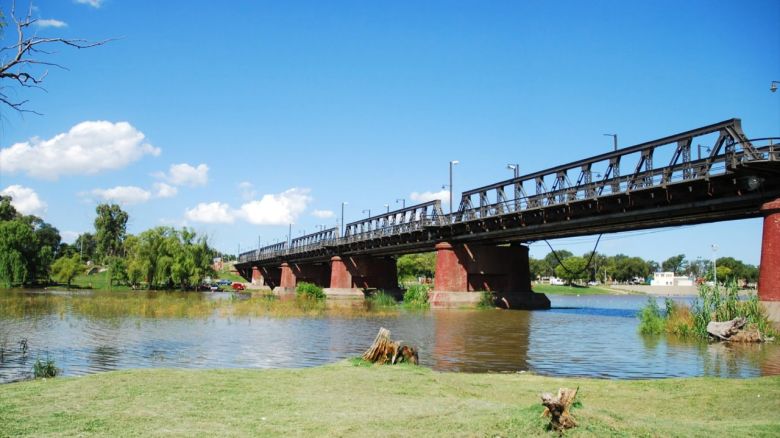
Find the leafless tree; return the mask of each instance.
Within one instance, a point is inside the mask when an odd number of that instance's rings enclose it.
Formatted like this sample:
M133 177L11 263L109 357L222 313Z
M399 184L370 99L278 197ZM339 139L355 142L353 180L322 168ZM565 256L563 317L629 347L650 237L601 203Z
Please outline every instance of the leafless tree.
M0 48L0 103L5 105L19 112L40 113L26 108L27 99L18 100L10 97L8 91L10 84L17 85L26 88L35 88L45 90L42 85L51 67L67 70L64 66L57 63L45 60L47 56L53 54L51 50L57 46L64 46L79 49L84 49L103 45L111 40L105 40L94 42L81 39L72 39L53 37L45 38L37 36L31 28L40 19L32 17L33 9L31 2L27 14L22 18L16 16L15 7L15 2L12 2L9 17L14 23L18 37L15 44ZM0 9L0 20L4 17ZM0 27L5 27L4 23L0 22ZM0 32L7 30L0 28Z

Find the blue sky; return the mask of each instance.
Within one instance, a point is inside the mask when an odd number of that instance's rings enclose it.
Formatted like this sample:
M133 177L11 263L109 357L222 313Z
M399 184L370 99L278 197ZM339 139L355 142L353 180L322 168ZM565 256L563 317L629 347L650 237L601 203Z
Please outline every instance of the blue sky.
M49 58L69 68L49 71L47 91L8 89L44 115L19 115L2 108L0 144L6 154L0 170L0 190L14 189L28 210L42 216L69 237L92 228L95 203L110 199L121 201L131 217L129 231L135 233L156 225L187 225L208 234L217 248L230 253L285 238L291 220L294 236L337 221L342 201L346 201L346 222L396 205L395 199L440 191L448 178L448 160L460 160L454 175L454 194L510 177L506 163L519 163L525 173L609 151L612 141L602 133L617 132L623 147L738 116L749 137L780 136L780 93L769 93L770 80L780 80L780 2L771 1L420 2L175 2L100 0L80 1L36 1L34 15L48 21L34 30L40 35L91 39L118 38L103 47L86 50L59 49ZM748 220L604 236L598 250L608 254L625 253L659 261L678 253L709 258L711 242L720 245L719 255L730 255L757 265L760 253L761 220ZM580 254L590 250L597 236L552 241L553 246ZM549 249L543 242L531 244L532 254L541 258Z

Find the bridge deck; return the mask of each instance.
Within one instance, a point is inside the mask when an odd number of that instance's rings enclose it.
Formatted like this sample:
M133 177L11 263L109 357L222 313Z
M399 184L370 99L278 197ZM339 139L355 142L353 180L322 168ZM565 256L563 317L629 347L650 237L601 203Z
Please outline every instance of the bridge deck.
M420 204L347 224L343 237L336 228L293 239L289 249L285 242L241 254L238 265L270 266L286 261L326 262L333 255L393 255L431 250L440 241L492 244L605 233L746 218L759 216L760 204L780 197L780 147L773 145L771 139L748 140L742 131L739 118L726 121L634 146L463 192L458 210L450 215L443 215L439 200ZM708 156L691 159L693 142L708 144ZM632 172L623 175L621 165L630 162ZM652 163L667 159L669 164L656 168Z

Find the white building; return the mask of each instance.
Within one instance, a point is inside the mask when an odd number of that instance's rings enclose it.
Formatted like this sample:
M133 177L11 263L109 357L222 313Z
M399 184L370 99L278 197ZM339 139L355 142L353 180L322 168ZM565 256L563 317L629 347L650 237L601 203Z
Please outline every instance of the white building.
M675 276L673 272L655 272L654 277L651 281L651 286L693 286L694 284L692 280L688 277L680 276Z

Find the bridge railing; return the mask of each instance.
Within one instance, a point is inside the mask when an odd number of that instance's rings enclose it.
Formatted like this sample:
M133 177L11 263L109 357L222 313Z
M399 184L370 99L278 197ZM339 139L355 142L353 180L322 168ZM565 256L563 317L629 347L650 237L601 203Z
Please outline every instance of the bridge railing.
M688 180L705 179L712 175L732 169L747 161L765 160L776 156L766 148L756 148L741 130L739 118L731 120L608 153L468 191L463 193L459 209L453 216L452 221L459 222L570 203L579 200L626 193ZM621 162L627 162L626 157L635 159L632 173L621 175ZM691 152L694 139L712 146L697 145L698 158L693 161ZM669 164L664 167L653 167L654 157L656 161L669 159ZM702 147L710 156L701 157Z
M444 225L446 218L442 211L440 199L373 216L362 220L349 223L345 226L345 236L339 241L346 243L390 236L417 231L429 226Z
M323 247L326 243L331 243L339 238L339 231L337 227L332 227L334 228L327 229L299 237L291 240L291 244L288 253L296 253L309 251Z

